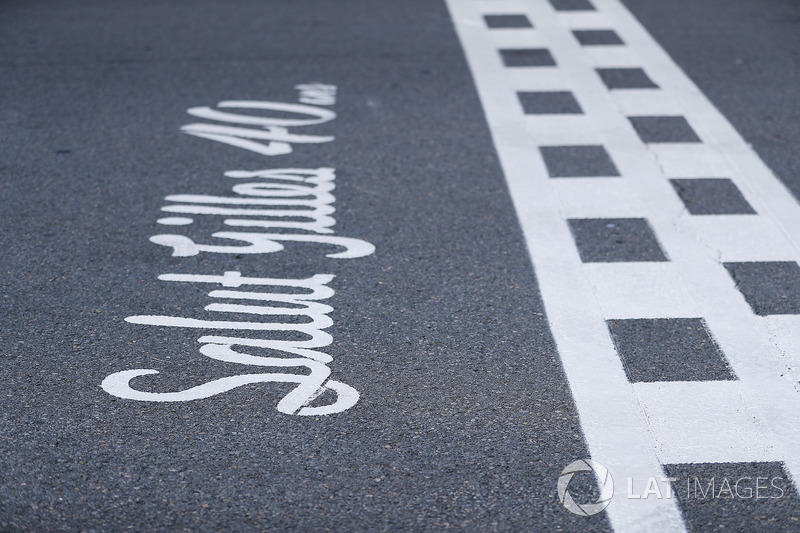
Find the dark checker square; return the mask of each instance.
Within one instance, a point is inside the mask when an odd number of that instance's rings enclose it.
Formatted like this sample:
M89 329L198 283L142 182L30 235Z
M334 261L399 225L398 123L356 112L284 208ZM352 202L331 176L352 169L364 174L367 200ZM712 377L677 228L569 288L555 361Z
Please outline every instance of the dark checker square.
M624 45L623 41L615 31L611 30L574 30L573 33L580 44L584 46L607 45Z
M646 143L695 143L702 142L684 117L680 116L645 116L641 117L628 117L642 141Z
M485 15L484 18L488 28L532 28L533 26L525 14L519 14L517 15Z
M630 382L687 381L711 381L736 379L725 358L709 334L703 320L699 318L672 318L668 319L646 319L612 320L606 321Z
M725 267L736 283L737 287L751 307L754 313L761 316L779 314L800 314L800 267L794 262L744 262L740 263L724 263Z
M670 182L689 211L693 215L757 214L749 204L732 180L724 178L702 178L700 179L671 179Z
M596 70L608 89L657 89L658 87L648 76L642 68L605 68Z
M644 218L624 218L622 219L572 219L568 221L582 261L587 262L659 262L668 260L661 248L652 229Z
M677 499L690 532L717 532L728 531L764 533L798 531L800 522L800 498L782 462L745 462L739 463L697 463L664 465L668 477L676 479L672 483L674 495ZM637 491L643 491L645 483L641 482Z
M583 11L588 10L593 11L596 9L589 0L550 0L551 3L557 11Z
M506 67L528 67L555 66L556 62L548 49L501 49L500 52L503 62Z
M583 114L581 107L571 92L518 92L518 97L525 114Z
M549 175L554 178L563 177L583 177L616 176L620 175L614 163L603 146L543 146L539 148L548 170Z

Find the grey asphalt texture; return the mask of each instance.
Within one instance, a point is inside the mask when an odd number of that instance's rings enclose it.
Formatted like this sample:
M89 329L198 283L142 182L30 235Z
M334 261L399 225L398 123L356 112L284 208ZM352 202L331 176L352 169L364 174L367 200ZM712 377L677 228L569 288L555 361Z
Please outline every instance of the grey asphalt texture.
M723 263L727 270L755 314L762 316L778 314L800 314L800 266L795 262L777 262L768 261L758 262Z
M478 99L449 15L441 2L295 1L9 1L0 4L0 191L2 290L0 304L0 531L608 531L604 513L590 518L571 515L557 501L556 481L564 465L589 455L549 329L532 270ZM162 373L135 381L142 389L174 392L215 378L262 370L214 361L198 353L198 331L130 325L123 318L144 313L219 319L205 311L208 287L156 280L160 273L220 274L233 269L247 276L302 278L321 273L335 274L330 353L332 377L360 390L361 402L344 414L307 418L282 415L274 407L291 387L273 384L249 385L206 400L168 405L115 399L98 386L110 372L152 367ZM793 147L800 135L800 4L791 0L672 0L626 0L626 4L800 199L800 171ZM267 255L202 255L177 259L147 238L170 230L155 223L167 194L230 194L229 169L336 167L336 235L366 239L378 247L374 256L350 260L325 258L332 248L290 242L284 251ZM336 136L332 143L298 146L292 154L270 158L180 133L180 126L195 121L185 109L235 99L296 102L295 84L318 81L338 85L337 120L297 132ZM614 162L598 147L547 147L542 150L552 177L618 175ZM752 506L682 499L690 529L736 531ZM783 475L775 463L701 468L669 467L678 475ZM750 301L774 303L770 272L746 271ZM795 493L777 511L773 530L790 528L798 507ZM194 217L197 240L225 228L216 217ZM590 478L577 476L569 488L579 502L597 495ZM582 32L585 44L618 42L614 33ZM506 54L505 61L542 62L541 54ZM580 9L586 0L552 0L561 9ZM534 22L499 18L492 22L506 27Z
M543 146L539 149L551 178L570 177L613 177L620 176L619 172L609 154L603 146L587 145L589 146Z
M623 262L660 262L668 260L661 247L656 236L646 219L640 218L632 218L610 219L569 219L568 223L578 251L582 261L586 263Z
M588 519L570 514L557 501L556 481L566 464L588 456L514 212L471 78L448 14L441 2L279 1L113 2L4 2L0 8L0 83L3 153L0 199L3 219L0 376L0 528L5 531L440 531L609 530L604 514ZM343 414L310 418L282 415L274 406L291 388L274 384L250 385L207 400L166 405L115 399L98 386L108 373L152 367L162 373L138 379L136 387L157 392L180 390L219 377L260 370L203 358L195 341L205 331L130 325L123 318L143 313L218 319L205 311L208 287L156 280L163 273L221 274L233 269L247 276L299 278L319 273L335 273L330 353L332 377L360 390L361 402ZM166 194L231 194L225 170L321 166L337 168L336 235L367 239L378 247L374 256L352 260L326 259L324 245L289 243L285 251L268 255L170 257L169 249L147 242L151 235L171 232L156 224ZM298 146L292 154L270 158L180 133L180 126L195 121L184 110L233 99L297 102L296 84L316 81L338 85L337 120L301 132L336 136L334 143ZM218 218L201 216L189 230L200 236L225 229Z
M670 318L668 319L639 319L607 320L608 326L630 382L687 381L732 380L736 378L729 366L725 357L712 338L703 320L698 318Z
M749 204L733 181L727 178L696 178L692 179L671 179L670 182L691 215L757 214Z
M678 116L639 116L635 117L629 117L630 122L643 142L648 143L699 143L701 141L688 122L684 117Z

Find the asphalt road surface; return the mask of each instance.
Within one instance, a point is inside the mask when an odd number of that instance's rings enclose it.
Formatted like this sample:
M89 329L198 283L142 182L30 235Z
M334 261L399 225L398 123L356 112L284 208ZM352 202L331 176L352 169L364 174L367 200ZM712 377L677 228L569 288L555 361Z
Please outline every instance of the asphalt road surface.
M2 268L0 351L0 531L800 531L800 396L800 168L794 147L800 136L800 4L791 0L642 0L230 1L81 1L0 3L0 189Z

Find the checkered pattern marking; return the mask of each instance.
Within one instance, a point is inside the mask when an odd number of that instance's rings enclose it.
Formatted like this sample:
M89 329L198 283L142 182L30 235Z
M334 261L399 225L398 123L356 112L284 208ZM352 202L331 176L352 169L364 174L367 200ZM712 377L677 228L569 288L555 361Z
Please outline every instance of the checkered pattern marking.
M800 207L765 165L618 0L447 0L474 76L538 278L551 327L580 415L591 455L617 476L645 479L694 466L721 464L736 472L768 468L800 480L800 375ZM693 526L693 510L687 503L661 499L621 499L606 509L616 531L682 531ZM486 14L524 15L531 26L512 33L489 29L479 23ZM550 69L524 68L510 50L547 50Z

